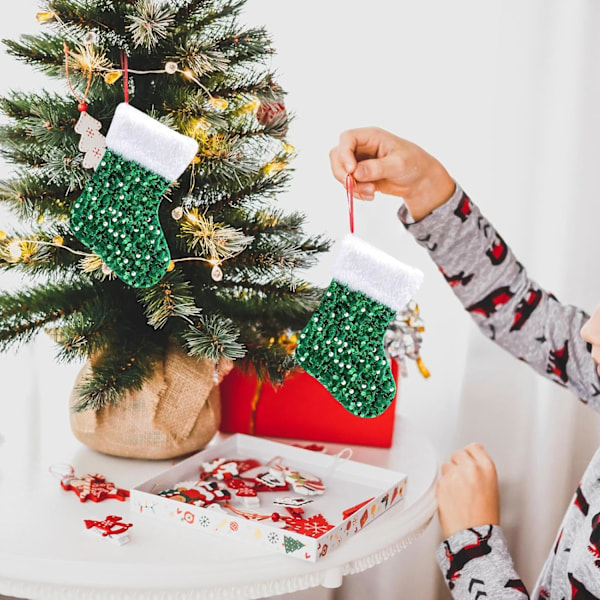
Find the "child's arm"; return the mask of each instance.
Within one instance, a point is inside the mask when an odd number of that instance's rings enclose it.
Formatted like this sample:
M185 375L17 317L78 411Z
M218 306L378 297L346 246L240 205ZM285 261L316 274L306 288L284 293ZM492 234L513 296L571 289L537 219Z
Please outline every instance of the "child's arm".
M453 454L450 461L442 465L440 478L437 488L437 498L440 524L445 541L438 547L437 558L448 586L456 599L489 598L503 600L528 598L524 585L514 568L502 531L500 527L498 480L494 463L482 446L478 444L471 444L464 449Z
M600 380L588 348L578 332L589 317L577 307L563 305L528 277L526 272L499 235L436 159L414 144L378 128L363 128L343 132L338 145L330 153L331 167L336 178L343 183L347 173L353 173L363 199L372 199L376 191L403 197L405 204L399 211L400 219L438 265L444 276L484 334L545 376L572 389L581 400L600 411Z
M561 304L555 297L529 278L525 269L517 260L502 238L458 185L453 197L422 220L413 223L405 205L399 210L399 217L421 245L425 247L460 300L485 335L542 374L559 384L571 388L580 399L600 411L600 380L588 347L579 332L589 317L585 312L573 306Z

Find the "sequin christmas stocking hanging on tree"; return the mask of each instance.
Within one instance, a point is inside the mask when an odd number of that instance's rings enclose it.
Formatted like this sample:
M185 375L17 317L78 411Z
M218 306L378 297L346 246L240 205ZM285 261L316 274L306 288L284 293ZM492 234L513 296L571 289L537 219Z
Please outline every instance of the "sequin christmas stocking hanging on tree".
M171 258L168 246L159 221L158 210L162 195L171 183L183 173L196 153L199 146L194 139L180 134L126 103L122 103L117 108L106 137L106 151L92 179L73 206L71 212L71 228L78 239L100 256L107 266L124 282L134 287L148 287L158 282L166 272Z
M376 417L385 411L395 397L396 385L384 351L384 338L387 327L398 311L403 309L419 288L423 275L419 270L404 264L349 233L344 239L333 267L333 278L318 308L300 334L295 356L304 370L318 380L349 412L361 417Z

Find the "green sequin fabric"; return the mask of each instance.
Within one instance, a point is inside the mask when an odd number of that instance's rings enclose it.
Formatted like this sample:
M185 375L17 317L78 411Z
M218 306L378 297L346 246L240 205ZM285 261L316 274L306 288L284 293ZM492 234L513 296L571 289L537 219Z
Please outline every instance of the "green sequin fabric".
M158 210L162 195L169 185L169 181L163 177L146 169L135 162L129 161L107 149L105 154L92 179L86 186L85 190L72 206L70 218L70 226L75 236L92 251L99 255L108 267L124 282L134 287L143 288L157 283L164 276L170 261L170 252L159 221Z
M319 381L348 411L360 417L371 418L380 415L389 407L396 393L396 384L384 351L384 338L387 327L396 314L394 310L361 293L333 279L324 295L318 308L300 334L295 356L302 368Z

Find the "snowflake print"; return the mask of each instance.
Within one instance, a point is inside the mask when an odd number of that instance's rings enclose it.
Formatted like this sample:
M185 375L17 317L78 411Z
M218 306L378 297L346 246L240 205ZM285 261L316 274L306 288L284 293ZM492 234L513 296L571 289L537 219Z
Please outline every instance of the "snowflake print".
M279 541L279 535L275 532L269 532L268 537L268 541L273 544L277 544Z
M300 534L309 536L314 538L318 538L334 527L334 526L327 522L327 521L322 514L316 514L306 519L300 518L291 518L287 519L285 529L293 531Z
M210 518L205 515L204 515L199 518L199 525L206 528L207 527L210 525Z

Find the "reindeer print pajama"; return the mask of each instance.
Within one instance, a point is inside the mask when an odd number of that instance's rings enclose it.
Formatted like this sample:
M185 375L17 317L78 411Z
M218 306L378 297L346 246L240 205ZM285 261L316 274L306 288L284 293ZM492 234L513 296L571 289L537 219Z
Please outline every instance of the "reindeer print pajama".
M419 222L413 222L405 206L399 210L399 218L420 244L426 248L457 296L485 335L545 376L573 391L580 400L596 410L600 410L600 380L588 346L578 333L589 317L579 308L562 304L530 278L500 236L458 185L449 201ZM528 597L537 600L600 600L600 448L592 459L568 508L547 561L531 596L514 568L501 527L486 525L458 532L442 543L437 554L439 564L454 598L461 600L521 600Z

